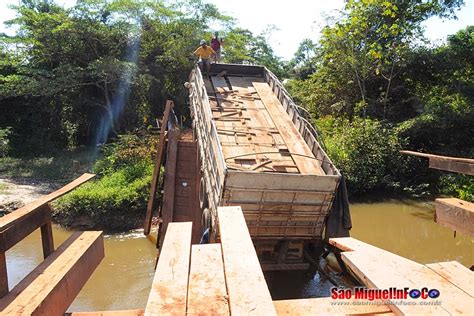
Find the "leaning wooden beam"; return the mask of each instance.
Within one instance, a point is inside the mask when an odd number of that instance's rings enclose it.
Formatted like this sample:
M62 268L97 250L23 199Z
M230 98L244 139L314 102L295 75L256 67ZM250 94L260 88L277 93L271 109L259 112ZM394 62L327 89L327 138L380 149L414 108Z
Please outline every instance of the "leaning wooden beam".
M159 225L157 241L157 247L160 248L163 243L164 238L166 234L168 224L173 221L175 192L176 171L177 163L178 141L180 131L177 129L173 129L169 132L168 143L168 148L167 161L165 169L165 174L163 194L163 201L161 209L161 220Z
M474 175L474 159L464 158L445 156L416 152L412 151L403 150L399 153L412 155L420 157L429 158L429 166L430 168L465 174Z
M65 313L64 316L143 316L144 314L144 310L142 309L137 309L135 310L121 310L107 311L85 312L79 312Z
M240 206L232 206L230 207L219 207L217 212L223 257L225 275L229 299L230 313L234 315L276 315L276 311L268 288L254 247Z
M436 209L434 221L439 224L459 232L468 236L474 236L474 203L472 203L455 198L439 198L435 200Z
M375 300L370 302L370 305L357 304L359 300L351 299L347 299L342 302L328 297L321 298L298 299L286 300L278 300L273 302L275 306L278 315L304 316L309 315L376 315L383 314L383 316L393 315L390 309L381 301Z
M187 315L229 315L229 311L224 273L224 269L221 248L220 244L208 244L204 245L192 245L191 264L188 289Z
M153 212L156 210L156 195L158 187L160 172L163 161L165 149L165 144L167 125L170 113L174 105L173 101L167 100L160 133L158 147L155 159L155 165L151 184L150 193L147 206L147 210L145 219L144 224L144 234L148 235L150 231Z
M192 222L181 222L179 223L171 223L169 224L161 251L151 289L145 310L145 315L186 315L187 293L192 229Z
M1 314L8 315L60 315L65 313L104 256L104 248L102 232L90 231L88 232L76 232L67 240L51 255L46 259L5 296L0 301L0 308Z
M78 178L68 184L57 190L30 203L22 207L15 211L0 218L0 231L14 224L18 221L25 215L52 201L69 192L84 183L96 176L93 174L85 173Z

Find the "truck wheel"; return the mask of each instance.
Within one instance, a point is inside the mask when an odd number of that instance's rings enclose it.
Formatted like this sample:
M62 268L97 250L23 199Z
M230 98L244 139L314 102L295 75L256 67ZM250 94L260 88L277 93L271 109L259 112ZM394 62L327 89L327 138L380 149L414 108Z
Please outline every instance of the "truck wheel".
M207 230L205 229L210 229L211 227L211 213L209 209L207 208L205 208L202 213L201 223L203 232Z
M208 207L208 202L206 188L205 182L203 178L201 178L200 182L199 193L199 197L200 209L203 210Z

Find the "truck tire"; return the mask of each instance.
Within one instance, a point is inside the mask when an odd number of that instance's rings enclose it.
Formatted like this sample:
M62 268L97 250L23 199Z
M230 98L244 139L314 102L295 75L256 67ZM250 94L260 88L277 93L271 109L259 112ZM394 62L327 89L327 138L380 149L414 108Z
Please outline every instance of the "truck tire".
M199 193L199 197L200 209L204 211L204 209L208 207L208 201L206 187L205 181L203 177L202 176L200 180Z

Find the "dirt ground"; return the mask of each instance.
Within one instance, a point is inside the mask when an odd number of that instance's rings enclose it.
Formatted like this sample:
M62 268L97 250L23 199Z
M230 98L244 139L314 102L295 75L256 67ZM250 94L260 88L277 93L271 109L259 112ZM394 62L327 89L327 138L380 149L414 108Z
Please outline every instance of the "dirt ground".
M42 181L6 179L0 178L0 213L7 213L19 208L36 199L53 191L59 186L56 184Z

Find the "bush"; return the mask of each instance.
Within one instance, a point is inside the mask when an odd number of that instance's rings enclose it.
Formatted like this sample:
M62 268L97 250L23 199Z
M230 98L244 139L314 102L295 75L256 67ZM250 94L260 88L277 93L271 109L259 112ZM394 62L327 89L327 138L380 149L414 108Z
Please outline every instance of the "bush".
M11 128L7 127L8 128L0 128L0 157L6 157L10 149L9 136L11 133Z
M141 221L145 213L153 168L152 158L156 136L148 135L128 135L120 137L116 142L104 146L101 158L95 164L93 168L98 174L98 180L87 183L55 202L54 207L54 217L61 224L67 227L103 229L110 231L121 231L136 228Z
M328 154L335 164L345 175L347 179L348 189L351 194L361 194L377 189L398 189L400 186L394 173L401 169L405 168L405 158L400 155L398 151L402 148L403 140L399 138L394 129L376 120L355 118L352 122L346 119L337 119L329 116L317 120L317 125L322 134L326 148Z

